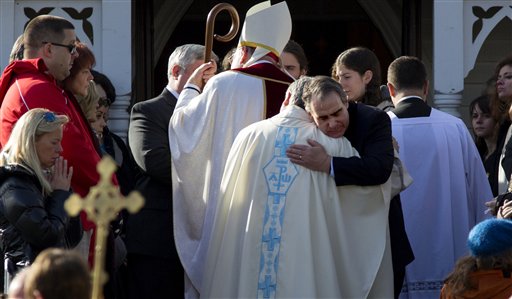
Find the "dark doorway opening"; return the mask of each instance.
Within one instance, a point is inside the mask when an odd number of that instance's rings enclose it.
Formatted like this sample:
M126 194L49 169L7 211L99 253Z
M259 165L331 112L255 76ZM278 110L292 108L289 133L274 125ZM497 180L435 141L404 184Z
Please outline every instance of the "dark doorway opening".
M343 51L354 46L366 46L375 52L381 63L383 83L386 82L386 71L389 64L394 58L380 33L356 0L338 1L317 0L317 1L294 0L288 2L292 18L293 26L291 38L303 46L309 61L309 75L330 75L332 65L339 54ZM167 83L166 73L168 57L177 46L189 43L204 44L204 38L206 19L209 10L216 4L223 1L212 1L208 4L201 1L195 0L170 37L161 56L157 58L157 62L153 76L155 83L155 94L159 94ZM239 34L235 39L228 43L214 41L213 49L221 61L228 51L238 43ZM215 32L221 34L227 33L231 24L228 12L221 12L218 16L215 25ZM233 3L239 12L242 26L245 16L245 12L253 5L260 2L251 0L241 3Z

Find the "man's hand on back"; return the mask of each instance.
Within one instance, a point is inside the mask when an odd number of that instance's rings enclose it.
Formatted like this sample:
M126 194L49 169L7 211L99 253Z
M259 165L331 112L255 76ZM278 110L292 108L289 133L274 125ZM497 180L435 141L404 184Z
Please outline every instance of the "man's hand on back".
M286 151L287 157L294 163L315 171L319 171L329 173L330 167L331 157L327 153L322 145L314 140L308 139L308 145L296 144L291 145Z

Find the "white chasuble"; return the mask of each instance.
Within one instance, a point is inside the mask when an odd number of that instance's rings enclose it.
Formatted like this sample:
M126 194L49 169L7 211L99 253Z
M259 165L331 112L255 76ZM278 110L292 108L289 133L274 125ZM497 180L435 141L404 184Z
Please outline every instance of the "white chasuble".
M226 159L232 144L239 131L248 125L265 118L266 101L268 98L265 87L265 78L247 75L241 72L225 71L211 78L200 95L195 89L184 88L180 95L169 124L169 138L172 161L174 230L176 247L187 276L198 293L200 289L207 248L210 236L214 212L219 191L221 179Z
M368 187L349 186L336 188L334 180L326 173L311 171L290 162L284 153L290 144L306 144L309 137L323 144L329 154L344 157L358 155L346 138L333 139L326 136L311 123L305 111L293 106L284 109L280 114L270 119L253 124L242 130L237 137L229 154L223 177L207 259L201 297L208 298L363 298L375 293L384 298L391 298L393 294L391 259L389 248L388 218L390 184Z

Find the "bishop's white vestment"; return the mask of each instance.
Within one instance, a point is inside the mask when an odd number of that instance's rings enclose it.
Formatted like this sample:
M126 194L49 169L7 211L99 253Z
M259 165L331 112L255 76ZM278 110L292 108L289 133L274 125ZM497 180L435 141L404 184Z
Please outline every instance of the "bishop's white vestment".
M200 291L206 253L215 211L210 207L215 207L219 191L221 178L229 151L234 140L239 131L248 125L266 118L269 110L281 106L287 88L292 79L273 65L265 61L259 61L246 68L222 72L209 80L200 95L195 89L184 88L180 95L169 124L169 140L172 159L174 232L177 250L187 275L196 290Z
M399 118L391 112L387 112L392 120L392 133L400 147L399 155L415 182L401 193L401 197L405 226L415 257L414 261L406 267L405 285L399 298L439 298L443 281L453 269L456 261L463 256L469 254L466 243L469 231L477 223L486 218L484 203L493 198L485 171L475 144L462 120L433 108L429 117Z
M346 138L333 139L325 135L312 123L304 110L295 106L285 108L278 116L251 125L241 131L237 137L229 154L222 182L215 220L209 248L201 297L208 298L363 298L368 297L393 298L393 281L389 240L388 215L390 196L390 183L368 187L352 186L336 187L333 178L325 173L312 171L291 163L284 152L293 143L306 144L307 137L322 143L329 154L344 157L358 155Z

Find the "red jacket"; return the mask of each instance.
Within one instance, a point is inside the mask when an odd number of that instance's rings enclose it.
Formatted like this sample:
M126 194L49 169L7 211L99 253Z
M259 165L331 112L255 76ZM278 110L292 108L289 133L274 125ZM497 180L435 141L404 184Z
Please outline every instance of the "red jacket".
M58 114L66 114L69 118L69 122L64 128L62 144L63 150L63 157L68 160L68 165L73 167L73 175L71 185L74 191L83 197L87 195L90 188L98 183L100 177L95 167L101 158L97 151L90 127L82 112L80 107L74 98L68 96L63 89L58 86L55 80L48 72L43 59L17 60L7 66L0 79L0 123L1 127L0 136L0 146L5 145L17 120L29 109L36 108L46 108ZM89 230L95 225L82 217L84 229ZM118 180L114 179L116 185Z

